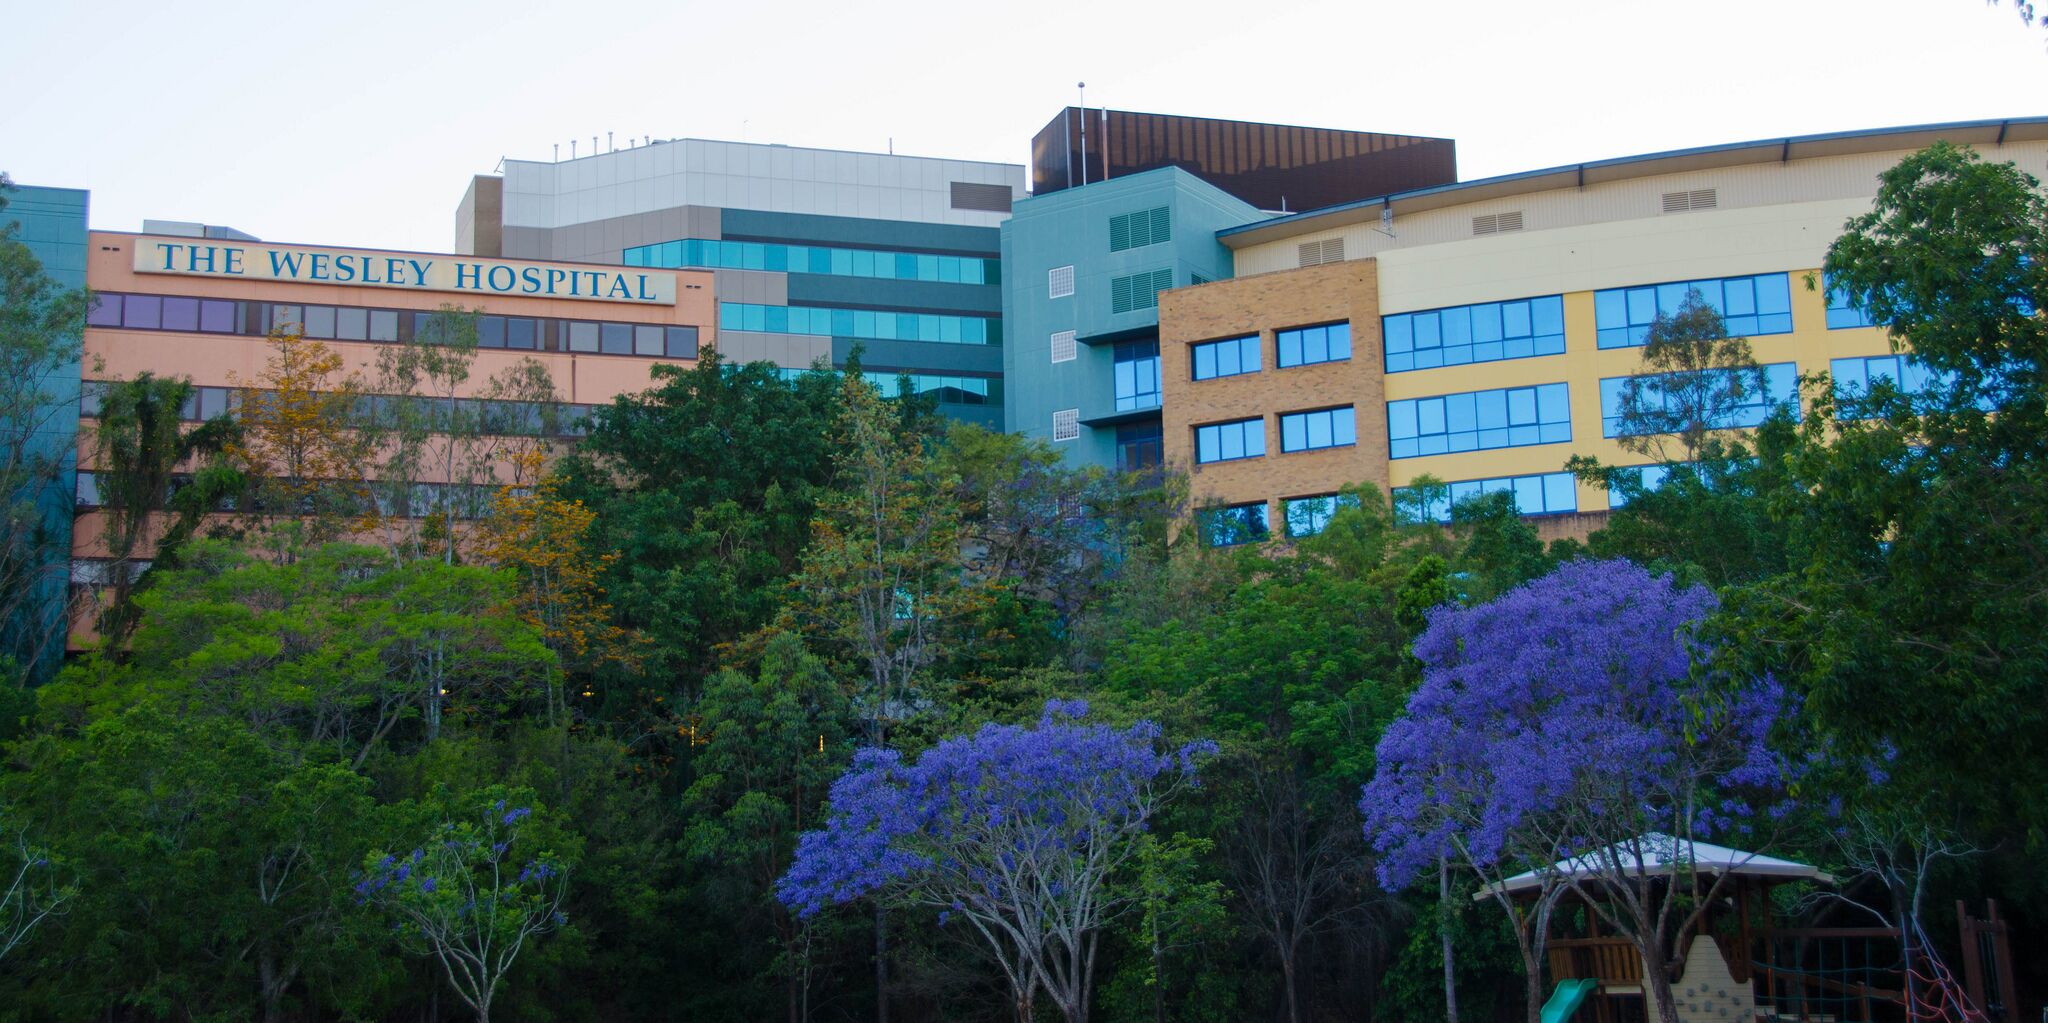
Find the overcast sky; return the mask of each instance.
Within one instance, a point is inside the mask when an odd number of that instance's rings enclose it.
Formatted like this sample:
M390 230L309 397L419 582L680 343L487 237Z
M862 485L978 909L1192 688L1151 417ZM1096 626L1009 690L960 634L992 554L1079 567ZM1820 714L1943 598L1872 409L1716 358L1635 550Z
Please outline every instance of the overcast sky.
M91 188L93 227L134 231L145 217L227 224L271 240L448 251L454 210L471 174L490 172L502 156L544 160L574 137L586 155L592 135L715 138L912 154L1024 163L1030 138L1087 80L1089 106L1455 137L1461 179L1694 145L1915 123L2048 114L2048 34L1981 0L1581 0L1577 2L1194 0L1179 3L775 2L441 2L20 0L0 16L8 61L0 69L0 166L19 182Z

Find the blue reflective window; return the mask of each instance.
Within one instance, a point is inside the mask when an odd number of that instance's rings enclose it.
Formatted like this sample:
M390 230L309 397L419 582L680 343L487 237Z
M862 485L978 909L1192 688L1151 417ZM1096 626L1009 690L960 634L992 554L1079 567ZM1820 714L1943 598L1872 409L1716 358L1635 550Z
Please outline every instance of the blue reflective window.
M1276 331L1277 365L1281 368L1335 361L1348 360L1351 356L1351 329L1348 321Z
M1723 412L1712 425L1717 429L1752 427L1759 425L1775 410L1782 407L1798 416L1796 364L1787 362L1762 366L1763 388L1759 391L1753 387L1747 388L1742 403ZM1601 398L1604 436L1610 438L1622 435L1622 399L1628 380L1649 381L1643 392L1646 402L1669 401L1655 386L1656 376L1604 378L1601 382Z
M1200 516L1202 535L1206 544L1213 547L1230 546L1267 540L1270 536L1267 504L1258 502L1204 510Z
M1262 457L1265 452L1264 418L1252 418L1196 427L1196 462L1203 463Z
M719 320L722 329L817 335L883 340L917 340L956 344L1000 344L1000 323L987 318L923 313L903 313L793 306L768 306L743 303L720 303Z
M1859 405L1873 386L1884 381L1903 394L1918 396L1916 408L1931 406L1956 385L1955 374L1932 370L1908 353L1878 356L1833 359L1830 366L1838 417L1846 419L1863 418L1867 411ZM1977 406L1987 412L1995 407L1988 395L1980 398Z
M1386 371L1395 372L1559 354L1566 351L1561 296L1546 296L1393 315L1382 318Z
M1354 407L1346 407L1282 414L1280 420L1283 453L1355 445L1356 437Z
M1875 322L1866 311L1852 303L1846 291L1829 287L1825 292L1827 300L1826 323L1829 330L1860 328L1874 326Z
M1525 476L1456 481L1425 494L1418 488L1395 488L1395 504L1409 517L1419 516L1426 521L1449 522L1452 517L1452 510L1458 503L1477 496L1503 491L1512 493L1519 513L1527 517L1577 512L1577 491L1573 475L1569 471Z
M998 260L982 257L707 239L684 239L623 249L622 261L625 265L661 268L691 267L744 269L948 283L987 284L1000 280Z
M1349 494L1330 494L1287 499L1283 503L1283 518L1287 536L1297 538L1315 535L1324 530L1338 509L1358 506L1357 496Z
M1158 346L1155 340L1120 343L1115 346L1113 364L1115 409L1120 412L1156 408L1161 405L1161 394Z
M1651 326L1659 316L1675 315L1689 291L1695 292L1722 316L1729 337L1744 337L1788 333L1792 330L1789 275L1782 273L1678 282L1596 291L1595 296L1597 346L1603 349L1644 345Z
M1257 334L1243 337L1202 343L1191 346L1191 360L1193 379L1198 381L1221 377L1259 372L1261 368L1259 338Z
M1571 441L1568 384L1557 383L1388 402L1390 456L1395 459L1471 451Z

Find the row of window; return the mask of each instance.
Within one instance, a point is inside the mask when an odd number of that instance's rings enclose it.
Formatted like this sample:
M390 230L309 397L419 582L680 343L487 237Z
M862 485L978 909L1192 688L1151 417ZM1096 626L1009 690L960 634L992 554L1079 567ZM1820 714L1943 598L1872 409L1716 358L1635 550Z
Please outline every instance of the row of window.
M1280 369L1347 359L1351 358L1351 330L1348 321L1279 330L1275 332L1277 362ZM1190 345L1191 376L1196 381L1259 372L1263 369L1260 336L1255 334Z
M1001 284L1000 260L994 258L809 245L706 239L683 239L624 249L622 260L626 266L660 268L721 268L974 285Z
M1197 522L1201 537L1207 545L1217 547L1263 542L1271 538L1268 507L1264 501L1204 509L1198 514ZM1282 513L1286 535L1297 539L1315 535L1324 530L1337 511L1346 507L1357 507L1357 496L1345 494L1326 494L1284 499Z
M1280 414L1281 450L1288 453L1356 445L1355 409L1351 406ZM1265 454L1265 421L1263 417L1203 425L1195 428L1196 463L1209 463L1261 457Z
M1512 493L1519 515L1532 516L1572 513L1578 510L1575 478L1568 471L1542 474L1459 481L1432 488L1403 487L1394 489L1394 504L1407 516L1424 521L1450 522L1454 506L1466 500L1497 492Z
M859 339L919 341L964 344L1001 344L1001 319L957 315L721 302L719 306L719 329L826 336Z
M1386 371L1397 372L1564 353L1565 349L1562 296L1555 296L1476 304L1382 317Z
M1003 400L1003 382L1000 378L918 373L903 374L881 370L863 371L862 376L884 399L902 396L902 381L907 378L911 392L918 395L933 395L940 404L961 405L1000 405ZM794 380L813 370L787 367L778 370L784 380Z
M1760 366L1761 388L1754 379L1744 382L1740 399L1719 410L1710 427L1717 429L1752 427L1761 424L1775 410L1784 408L1797 417L1797 372L1795 363L1786 362ZM1646 403L1653 406L1686 399L1665 394L1658 385L1665 377L1647 375L1603 379L1600 386L1604 437L1623 436L1623 399L1631 381L1639 382L1639 392Z
M392 343L433 340L440 314L431 311L259 302L141 294L98 293L88 316L88 326L258 336L265 336L272 330L298 328L304 336L314 339ZM691 359L698 357L699 333L696 326L671 326L552 318L481 315L475 318L478 347L487 348Z
M582 436L593 406L583 404L518 402L505 400L414 396L362 395L348 412L353 422L392 424L398 421L400 402L412 405L412 415L434 424L463 424L465 430L472 429L481 434L507 436ZM178 412L181 421L198 422L239 412L250 389L234 387L204 386L194 388ZM88 379L80 384L80 418L97 418L103 414L105 396L113 383Z
M1691 292L1722 316L1729 337L1744 337L1788 333L1792 330L1789 274L1775 273L1602 290L1594 292L1597 346L1602 349L1644 345L1650 328L1659 316L1674 316Z
M1390 456L1395 459L1571 441L1568 384L1556 383L1525 387L1498 389L1388 402Z
M488 513L494 499L503 488L497 484L417 483L401 486L371 482L363 485L350 484L336 489L340 504L356 506L341 509L344 514L367 514L372 511L383 517L422 518L447 510L460 519L477 519ZM103 504L99 473L87 469L76 472L75 508L82 511L100 508ZM222 513L238 511L246 502L231 497L221 501L214 510ZM191 483L191 476L182 474L172 477L169 489L172 496ZM249 511L259 513L267 510L259 505L250 507ZM296 513L307 514L313 510L309 505Z

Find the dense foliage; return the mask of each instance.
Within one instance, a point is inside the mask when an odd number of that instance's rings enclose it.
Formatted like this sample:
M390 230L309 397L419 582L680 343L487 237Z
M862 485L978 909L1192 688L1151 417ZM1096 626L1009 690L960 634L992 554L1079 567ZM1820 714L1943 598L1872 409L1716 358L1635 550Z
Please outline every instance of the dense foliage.
M1838 401L1824 378L1807 381L1804 414L1740 432L1713 425L1745 349L1688 320L1667 371L1693 374L1695 401L1655 477L1580 461L1573 468L1627 499L1590 537L1545 544L1504 493L1459 503L1447 525L1425 520L1443 485L1424 477L1397 498L1356 485L1314 538L1212 550L1185 523L1196 483L1170 470L1133 476L1070 466L1055 447L949 422L927 401L881 398L859 375L702 361L593 412L574 442L558 439L554 386L535 363L488 382L471 374L473 325L456 309L361 381L287 327L238 416L180 426L185 381L141 378L109 388L93 438L106 508L86 513L118 565L95 592L100 643L40 685L12 646L0 803L0 1021L13 1020L1112 1020L1517 1020L1545 994L1538 915L1474 899L1484 883L1574 854L1640 850L1642 834L1727 835L1829 866L1890 920L1957 898L1998 897L2022 950L2043 941L2048 727L2048 559L2048 202L2023 172L1938 146L1901 163L1829 255L1824 274L1925 364L1924 388L1882 383ZM3 269L34 301L10 310L4 341L34 359L72 351L83 301L39 284L16 246ZM1688 905L1621 903L1606 925L1660 960ZM1 564L0 614L24 595ZM1840 908L1780 906L1807 921Z

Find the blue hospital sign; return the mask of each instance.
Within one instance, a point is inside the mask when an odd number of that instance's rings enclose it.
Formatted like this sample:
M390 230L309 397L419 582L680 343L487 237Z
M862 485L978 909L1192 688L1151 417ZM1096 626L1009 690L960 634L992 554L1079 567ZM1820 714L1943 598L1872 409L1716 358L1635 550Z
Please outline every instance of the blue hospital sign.
M375 287L495 296L513 296L625 303L675 305L676 283L674 274L633 268L529 263L446 255L327 249L203 239L144 238L137 238L133 264L136 272Z

